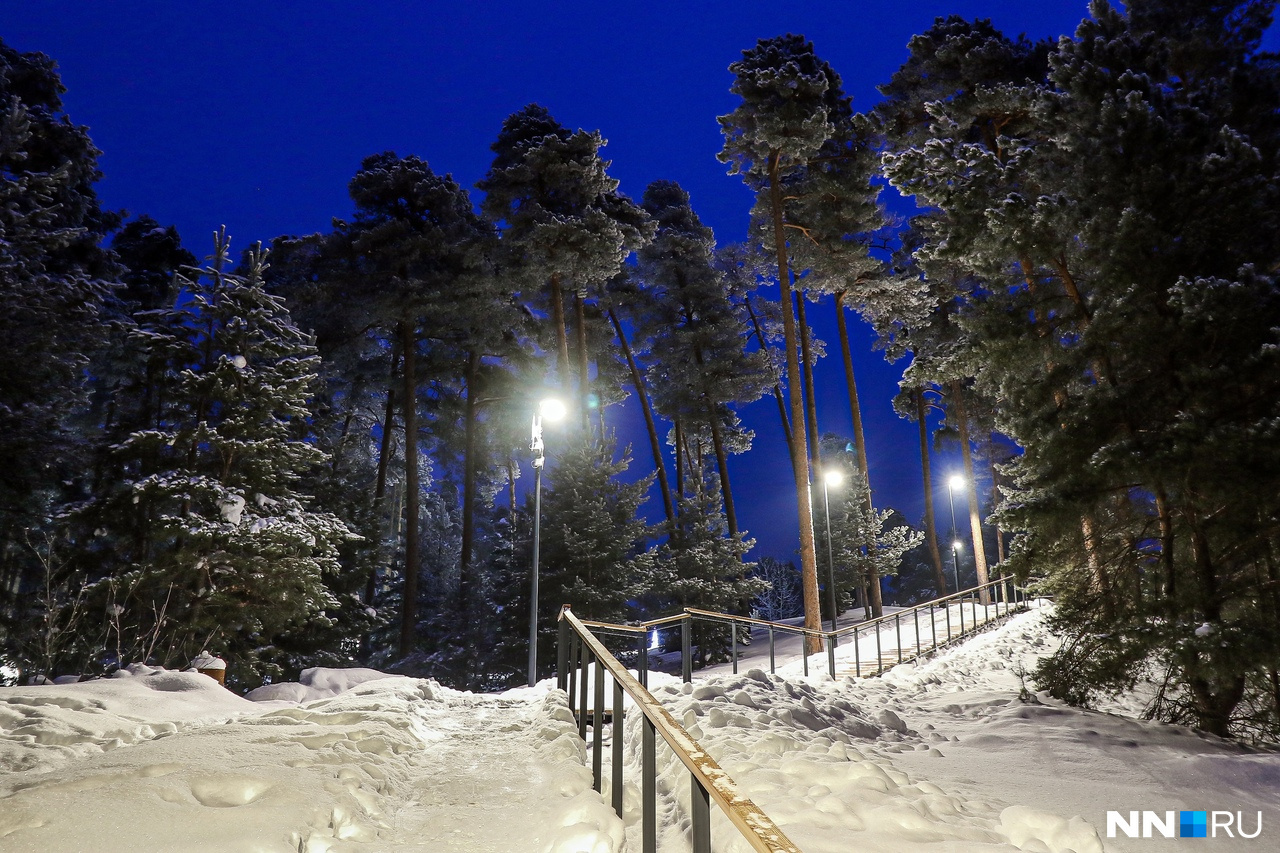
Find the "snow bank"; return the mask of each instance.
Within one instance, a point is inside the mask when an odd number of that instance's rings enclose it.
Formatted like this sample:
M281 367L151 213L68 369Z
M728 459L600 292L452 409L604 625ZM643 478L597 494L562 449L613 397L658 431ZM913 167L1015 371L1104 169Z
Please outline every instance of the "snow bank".
M138 668L121 677L58 687L0 688L0 847L8 853L79 849L111 853L154 851L284 850L309 852L349 850L534 851L538 853L618 853L624 836L621 822L595 791L563 692L525 689L517 696L480 696L452 691L431 682L367 671L309 670L300 687L326 697L288 707L238 698L204 675Z
M197 726L260 711L256 706L230 692L208 676L193 672L178 672L136 664L110 678L60 685L0 688L0 771L47 771L73 761Z
M374 669L360 668L339 669L316 667L303 670L299 682L285 682L265 685L248 692L244 698L254 702L284 702L299 704L333 697L372 680L397 677Z

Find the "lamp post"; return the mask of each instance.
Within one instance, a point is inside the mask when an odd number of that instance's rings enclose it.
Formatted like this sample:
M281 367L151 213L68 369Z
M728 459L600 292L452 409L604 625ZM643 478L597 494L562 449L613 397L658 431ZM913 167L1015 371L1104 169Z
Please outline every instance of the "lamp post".
M539 587L540 509L541 479L545 460L542 427L544 417L552 422L565 416L565 407L559 400L547 399L541 402L532 419L532 439L530 447L533 454L533 466L535 473L535 497L532 554L532 573L530 619L530 635L528 659L528 682L531 687L536 683L537 655L537 627Z
M834 565L832 546L832 537L829 507L829 495L828 486L839 486L843 478L841 472L837 470L829 470L823 473L824 501L824 511L826 524L829 578L828 586L829 602L831 613L831 631L835 631L837 627L837 601L835 588Z
M954 509L954 490L964 487L965 481L960 475L952 475L948 481L949 498L952 526L952 540L953 570L957 594L960 590L960 584L958 570L958 554L962 543L958 540Z

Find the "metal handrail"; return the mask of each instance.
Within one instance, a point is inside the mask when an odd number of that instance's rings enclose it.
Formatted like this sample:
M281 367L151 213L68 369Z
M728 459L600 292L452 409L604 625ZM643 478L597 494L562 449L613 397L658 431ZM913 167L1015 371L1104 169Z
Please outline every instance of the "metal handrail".
M995 580L886 615L832 630L818 630L755 618L688 607L679 614L629 625L584 620L583 624L598 630L646 636L651 628L680 623L682 632L682 676L685 683L692 679L692 663L690 624L696 620L760 627L769 630L770 672L776 671L774 639L777 631L825 640L829 676L836 677L835 649L841 639L852 635L855 645L855 672L862 674L861 653L856 641L862 632L874 632L876 637L876 669L869 675L878 675L887 670L880 639L882 627L893 622L897 637L897 659L891 666L915 659L973 633L981 627L994 625L1027 607L1027 591L1007 577ZM929 619L932 643L926 650L920 632L920 613L926 610L933 611L940 607L945 609L947 621L945 638L939 642L935 620ZM915 652L904 655L901 632L903 619L914 620ZM733 673L738 671L738 632L730 630ZM647 685L648 653L642 649L638 659L638 669L643 683ZM960 632L954 635L951 623L951 607L959 603ZM982 608L984 616L989 616L988 608L995 604L995 617L979 619L978 608ZM802 656L804 674L809 675L809 654ZM971 604L971 618L966 626L964 604Z
M801 853L796 847L762 810L740 792L735 782L649 691L619 663L592 632L586 621L577 619L566 604L560 613L558 685L569 694L571 708L577 693L581 696L580 734L584 734L587 714L586 669L594 661L593 760L594 790L602 790L602 735L604 723L604 671L614 679L611 788L614 811L623 817L622 732L624 691L642 715L642 844L644 853L656 851L656 735L660 735L691 775L690 802L694 853L710 853L710 801L714 801L753 849L761 853ZM614 628L609 623L592 623Z

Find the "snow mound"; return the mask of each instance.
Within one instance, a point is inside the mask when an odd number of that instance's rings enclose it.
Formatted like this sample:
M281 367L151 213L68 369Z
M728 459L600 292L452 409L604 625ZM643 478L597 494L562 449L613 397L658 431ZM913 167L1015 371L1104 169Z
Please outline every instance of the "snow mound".
M248 692L245 698L254 702L280 701L298 704L336 696L367 682L381 679L401 677L366 668L334 668L314 667L302 671L299 682L286 682L265 685Z
M258 707L231 693L206 675L135 665L108 678L61 685L44 685L0 689L0 771L47 771L88 756L143 742L184 729L259 711Z

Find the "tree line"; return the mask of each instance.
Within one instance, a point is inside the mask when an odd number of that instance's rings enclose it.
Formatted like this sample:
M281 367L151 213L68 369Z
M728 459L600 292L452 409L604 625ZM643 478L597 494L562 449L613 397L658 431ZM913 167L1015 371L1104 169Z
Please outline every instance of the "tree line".
M56 651L65 666L112 648L116 660L183 655L220 643L248 683L312 662L396 664L474 687L517 682L527 621L531 507L517 489L530 415L546 389L571 402L543 507L544 641L564 601L594 618L620 620L692 605L740 611L801 605L807 627L820 627L816 476L835 465L856 485L841 491L832 526L841 597L881 613L883 581L903 560L928 566L918 597L949 591L935 526L930 456L935 441L953 442L963 458L975 580L1009 573L1053 596L1064 644L1035 674L1041 685L1078 704L1151 676L1164 685L1150 713L1220 733L1274 733L1280 721L1280 571L1277 567L1278 254L1276 57L1259 49L1275 4L1149 0L1118 9L1096 1L1074 34L1049 42L1006 37L986 21L944 17L915 39L872 110L856 114L836 72L801 35L762 39L730 66L738 106L722 118L722 160L755 194L747 243L719 247L678 184L657 180L634 202L609 175L599 133L567 129L537 104L514 113L501 125L478 199L415 155L370 155L348 185L354 212L324 233L282 238L233 260L224 234L199 270L171 229L101 211L93 192L96 150L60 112L58 79L48 58L4 49L3 249L5 370L1 371L6 655L28 666ZM920 427L925 539L874 506L845 311L872 323L887 357L908 361L895 408ZM726 459L752 446L738 410L773 396L794 472L799 542L798 597L780 566L748 563ZM806 314L827 304L837 315L853 436L819 433L812 370L823 351ZM640 403L653 473L635 480L609 420L610 407L629 395ZM915 207L905 216L886 212L886 184ZM651 526L640 508L652 491L663 513ZM979 467L992 479L991 495L978 494Z

